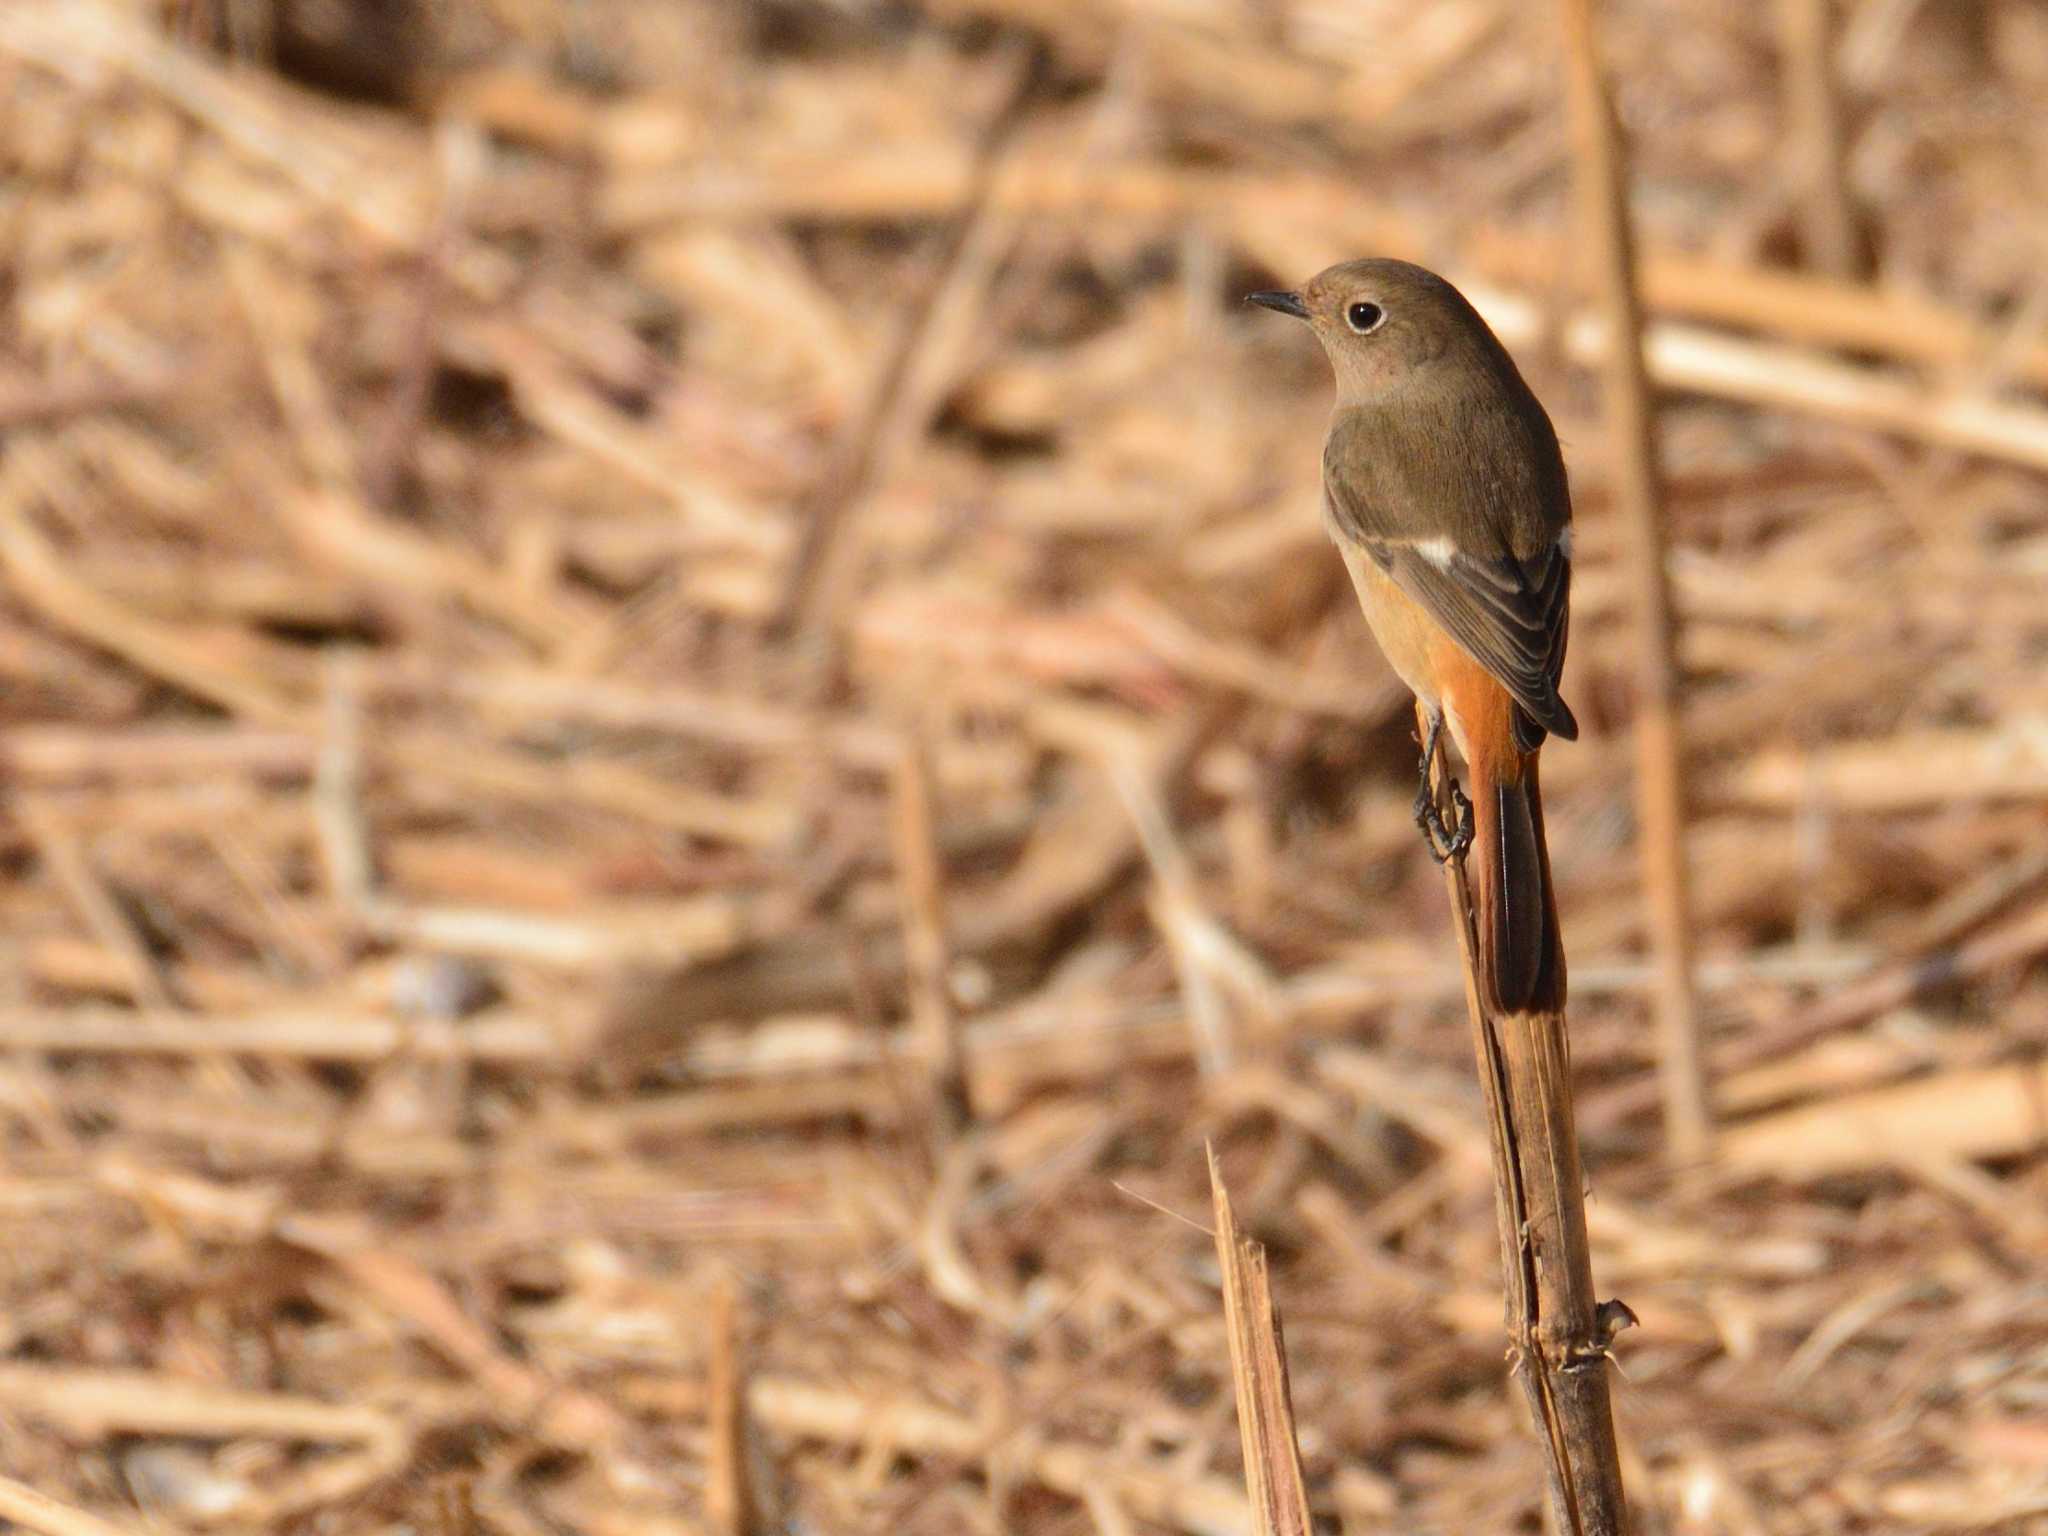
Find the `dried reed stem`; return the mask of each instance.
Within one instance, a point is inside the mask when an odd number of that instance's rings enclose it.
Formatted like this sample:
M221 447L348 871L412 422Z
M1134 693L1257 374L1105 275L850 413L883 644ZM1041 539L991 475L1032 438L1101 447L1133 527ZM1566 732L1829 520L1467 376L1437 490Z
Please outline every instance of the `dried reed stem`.
M1605 404L1610 417L1616 489L1631 534L1629 556L1633 579L1639 687L1636 718L1637 796L1644 878L1648 888L1652 941L1659 977L1655 1009L1669 1153L1686 1163L1707 1155L1712 1131L1693 992L1691 918L1684 834L1686 809L1678 694L1679 678L1669 586L1654 414L1643 358L1642 327L1621 147L1601 75L1591 0L1560 0L1580 217L1598 266L1608 342L1603 355Z
M1781 89L1794 159L1800 241L1805 264L1834 277L1852 280L1862 274L1862 249L1847 180L1845 147L1831 51L1830 0L1778 0L1778 19L1781 55Z
M126 1528L114 1525L74 1506L63 1503L11 1478L0 1476L0 1517L23 1530L47 1536L127 1536Z
M1462 859L1452 859L1443 868L1466 976L1466 997L1489 1124L1511 1356L1542 1442L1556 1530L1564 1536L1626 1536L1629 1528L1607 1378L1607 1349L1614 1333L1634 1320L1625 1305L1594 1301L1581 1168L1574 1119L1565 1016L1560 1013L1492 1014L1483 1006L1477 980L1473 907ZM1448 775L1440 758L1433 767L1433 788L1446 808Z
M949 950L944 908L943 872L936 831L936 787L929 753L921 736L908 739L893 776L893 825L910 1013L924 1065L928 1113L936 1159L969 1126L971 1110L959 1021L948 991Z
M1264 1245L1240 1236L1212 1144L1206 1153L1216 1222L1215 1232L1246 1482L1260 1536L1307 1536L1313 1528L1296 1434L1280 1318L1271 1293Z
M707 1390L707 1429L710 1442L705 1497L712 1528L722 1536L745 1536L756 1527L748 1472L745 1364L740 1343L740 1305L735 1282L728 1277L713 1292L710 1325L710 1366Z

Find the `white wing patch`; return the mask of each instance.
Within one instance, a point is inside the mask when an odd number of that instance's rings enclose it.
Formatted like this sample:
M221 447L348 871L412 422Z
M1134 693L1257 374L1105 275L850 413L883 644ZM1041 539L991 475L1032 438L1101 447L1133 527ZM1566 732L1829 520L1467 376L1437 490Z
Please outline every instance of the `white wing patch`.
M1559 554L1569 563L1573 557L1573 529L1568 525L1559 534L1555 542Z
M1412 546L1417 554L1441 571L1449 572L1456 554L1456 548L1452 541L1445 536L1418 541Z

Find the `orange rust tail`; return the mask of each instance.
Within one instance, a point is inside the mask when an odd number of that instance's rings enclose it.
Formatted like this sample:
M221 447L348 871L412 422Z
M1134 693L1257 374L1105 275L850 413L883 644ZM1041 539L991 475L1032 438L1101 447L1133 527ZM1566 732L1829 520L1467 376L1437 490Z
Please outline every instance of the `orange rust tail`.
M1471 763L1474 840L1468 864L1476 883L1477 945L1482 989L1491 1006L1502 1012L1562 1011L1565 999L1565 966L1544 831L1536 753L1504 753L1502 761L1490 761L1487 753Z

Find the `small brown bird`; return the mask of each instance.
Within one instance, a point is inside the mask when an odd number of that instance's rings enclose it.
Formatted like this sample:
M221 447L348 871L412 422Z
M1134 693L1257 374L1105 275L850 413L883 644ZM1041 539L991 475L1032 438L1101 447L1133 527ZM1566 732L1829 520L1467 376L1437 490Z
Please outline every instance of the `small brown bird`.
M1501 343L1456 288L1432 272L1400 260L1366 259L1331 267L1297 291L1252 293L1249 301L1307 321L1333 364L1338 394L1322 457L1326 522L1352 576L1365 615L1390 663L1429 713L1416 815L1439 859L1475 850L1481 981L1493 1006L1507 1012L1562 1009L1566 977L1542 819L1536 757L1548 733L1575 740L1578 724L1559 694L1569 612L1571 510L1565 470L1553 426ZM1470 825L1443 828L1427 786L1445 720L1473 779Z

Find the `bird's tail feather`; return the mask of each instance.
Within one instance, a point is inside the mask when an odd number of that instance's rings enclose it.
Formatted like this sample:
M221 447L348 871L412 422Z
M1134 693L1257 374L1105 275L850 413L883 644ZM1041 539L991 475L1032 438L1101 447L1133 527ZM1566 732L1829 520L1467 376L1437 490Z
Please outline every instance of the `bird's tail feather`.
M1469 866L1475 876L1480 979L1486 999L1500 1012L1561 1011L1565 1000L1565 966L1544 831L1536 756L1533 752L1499 763L1473 762L1474 839Z

